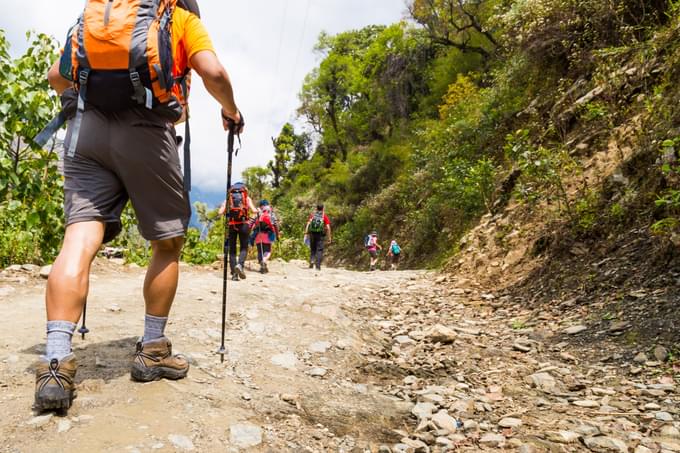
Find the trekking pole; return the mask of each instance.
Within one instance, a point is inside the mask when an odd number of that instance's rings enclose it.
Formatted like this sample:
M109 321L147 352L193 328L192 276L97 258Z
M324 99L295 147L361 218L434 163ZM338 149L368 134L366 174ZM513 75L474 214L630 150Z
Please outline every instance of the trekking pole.
M230 247L229 240L229 214L231 210L231 200L229 196L229 190L231 186L232 170L232 157L234 153L234 139L237 127L241 127L243 124L237 125L232 119L227 119L229 128L228 135L227 184L226 182L226 207L224 223L224 244L223 251L224 255L223 262L223 274L222 307L221 344L220 348L217 352L221 357L221 363L223 363L226 352L225 343L226 319L228 280L228 264ZM243 123L243 118L240 122Z
M86 317L87 301L85 301L82 314L82 323L80 329L77 331L80 333L83 340L85 339L85 335L90 332L89 331L89 330L86 326Z

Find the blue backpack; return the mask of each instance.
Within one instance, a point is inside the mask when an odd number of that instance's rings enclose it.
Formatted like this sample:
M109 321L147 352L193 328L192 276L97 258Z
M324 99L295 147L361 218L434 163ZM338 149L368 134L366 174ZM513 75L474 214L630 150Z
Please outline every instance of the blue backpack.
M395 242L392 244L391 251L393 255L398 255L401 253L401 249L399 245Z

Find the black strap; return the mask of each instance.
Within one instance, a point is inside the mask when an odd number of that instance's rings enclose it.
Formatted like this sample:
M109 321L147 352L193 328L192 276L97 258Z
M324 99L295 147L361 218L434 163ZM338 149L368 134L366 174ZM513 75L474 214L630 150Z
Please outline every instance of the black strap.
M184 149L184 184L186 193L191 191L191 169L190 146L191 140L189 119L188 112L187 113L185 124Z
M66 115L62 109L57 116L51 120L45 128L34 138L34 142L40 147L44 147L53 135L65 124L66 120Z
M190 152L191 136L189 118L188 102L185 107L185 123L184 144L183 148L184 154L184 186L187 193L191 191L192 182L191 179L191 159ZM181 88L183 91L185 101L188 101L188 92L186 78L186 73L180 81Z
M229 128L235 131L239 131L245 126L245 122L244 117L240 110L237 109L238 114L239 112L240 121L238 124L232 119L228 117L224 114L223 110L221 110L221 115L224 120L228 122ZM239 143L239 147L235 150L235 154L237 157L239 152L242 145L240 137L240 132L236 132L236 136Z

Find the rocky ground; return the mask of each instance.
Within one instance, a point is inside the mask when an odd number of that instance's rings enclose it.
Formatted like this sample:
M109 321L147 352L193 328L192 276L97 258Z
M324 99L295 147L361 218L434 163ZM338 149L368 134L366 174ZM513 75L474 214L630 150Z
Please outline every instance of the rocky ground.
M139 297L144 270L97 259L93 278L86 340L77 339L74 346L81 366L78 375L79 395L68 415L32 413L32 364L44 346L43 282L36 267L16 268L0 272L0 387L2 452L85 451L138 452L167 451L354 452L534 451L653 452L680 452L679 369L669 344L642 347L626 339L632 325L613 319L593 324L584 308L570 310L569 302L535 306L462 278L412 271L364 273L328 268L317 274L301 262L272 264L272 273L264 277L251 271L247 280L231 285L227 360L222 365L214 352L219 345L221 272L217 269L185 267L169 332L176 349L190 356L193 368L185 381L138 384L129 381L128 364L144 316Z

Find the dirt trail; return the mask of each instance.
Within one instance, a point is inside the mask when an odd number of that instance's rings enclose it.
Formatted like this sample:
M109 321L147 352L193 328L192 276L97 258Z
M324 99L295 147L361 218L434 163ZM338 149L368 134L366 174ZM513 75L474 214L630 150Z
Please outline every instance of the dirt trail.
M575 309L571 301L533 307L523 299L498 293L461 276L406 271L365 273L333 269L310 271L303 262L274 263L268 276L249 271L247 280L230 285L228 360L222 365L216 353L220 335L221 275L219 269L185 267L168 333L177 350L192 358L190 377L178 382L132 383L128 371L135 340L142 328L141 288L144 270L97 259L92 283L88 321L91 332L85 342L76 338L75 348L79 363L79 395L67 417L35 416L31 410L33 388L31 366L44 346L43 281L29 272L0 272L0 408L0 452L238 452L442 453L447 451L590 452L647 453L680 452L680 367L674 352L659 344L652 349L635 345L631 323L613 319L603 322L584 308Z
M388 430L411 409L364 386L346 380L345 375L357 365L366 337L342 312L343 301L394 282L418 277L419 273L360 273L331 269L316 272L306 268L305 263L272 263L270 275L248 272L248 280L230 284L228 356L223 365L214 352L219 345L221 310L221 270L193 267L184 267L171 321L167 329L175 350L189 356L193 364L188 378L177 382L131 383L128 363L144 321L141 292L144 270L97 260L94 267L87 324L91 331L86 340L74 339L74 349L80 365L77 378L80 393L67 417L35 418L31 410L33 386L31 366L44 347L43 280L18 278L9 279L12 291L0 300L3 321L0 327L0 439L0 452L69 452L133 452L191 450L205 452L236 451L262 441L252 451L322 451L352 450L359 441L366 445L395 438Z

